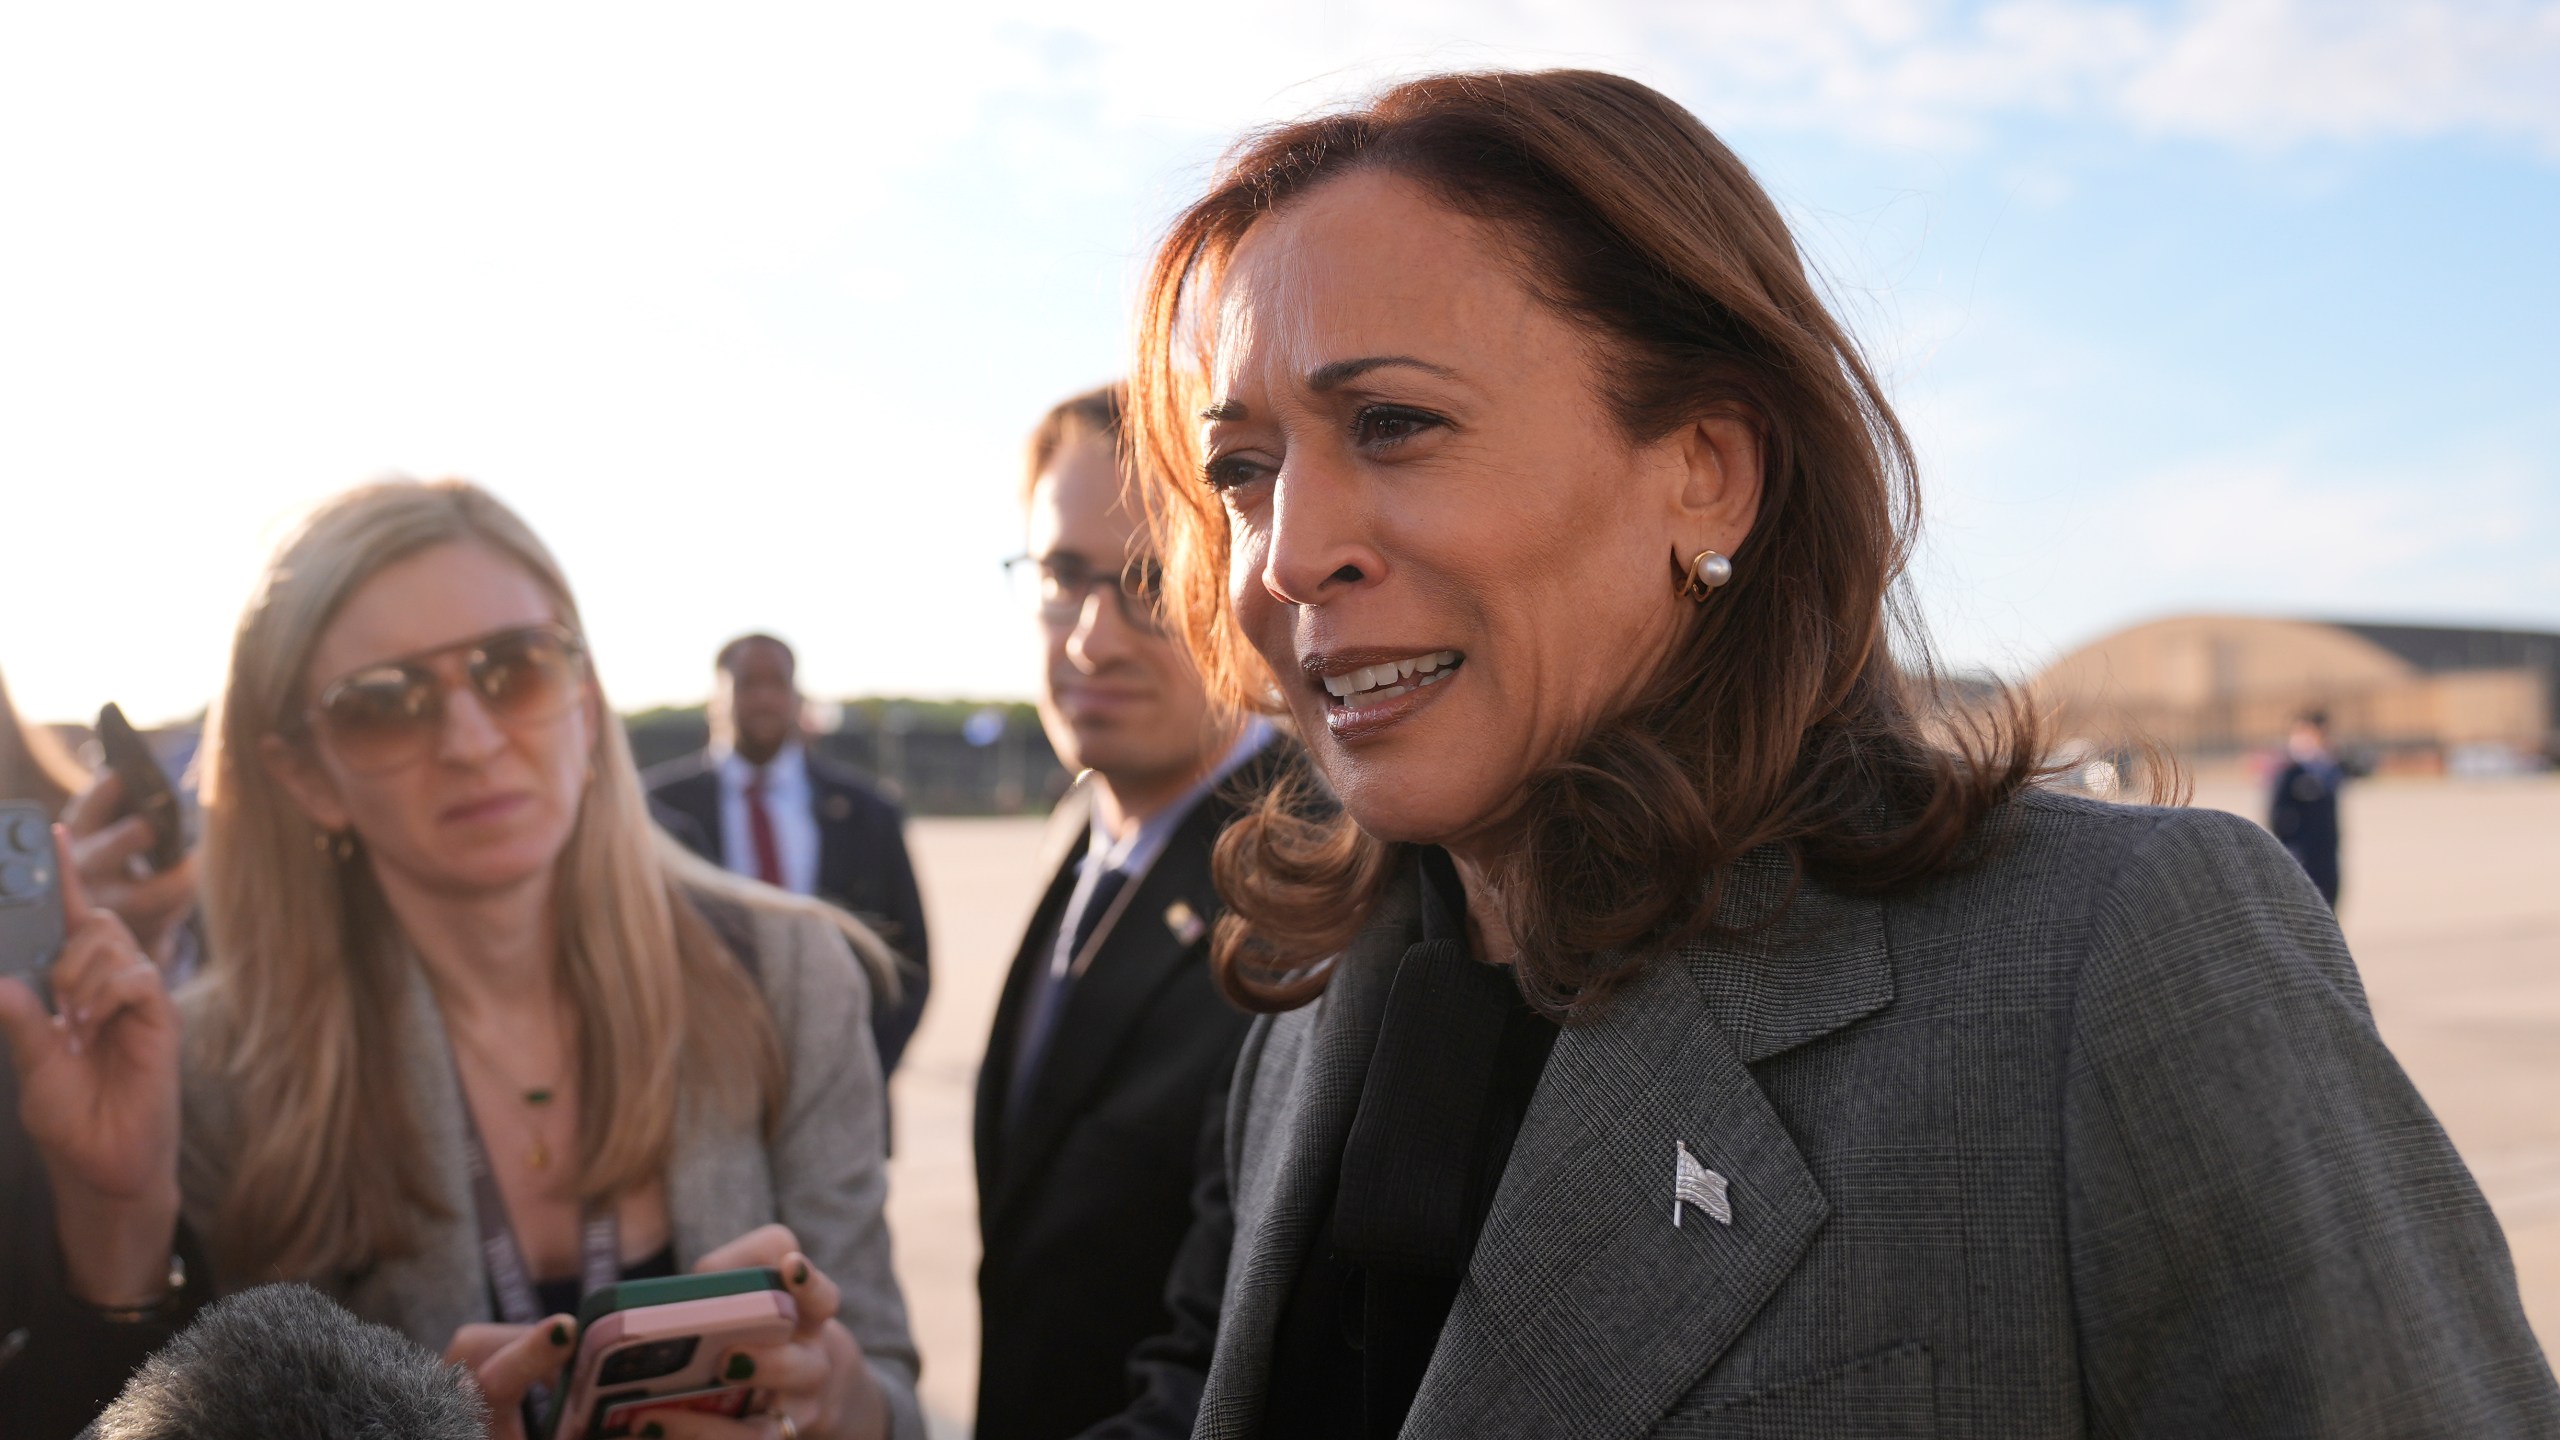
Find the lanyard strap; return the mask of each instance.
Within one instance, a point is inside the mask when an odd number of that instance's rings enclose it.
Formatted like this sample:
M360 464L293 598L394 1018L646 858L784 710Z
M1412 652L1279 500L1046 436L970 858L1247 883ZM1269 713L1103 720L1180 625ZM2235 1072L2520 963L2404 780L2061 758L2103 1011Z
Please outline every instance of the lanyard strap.
M502 1321L528 1326L543 1318L544 1314L520 1246L511 1227L479 1127L466 1099L463 1105L466 1153L481 1248ZM590 1210L583 1216L581 1297L618 1282L620 1275L618 1224L612 1209Z
M462 1102L466 1155L481 1250L502 1321L530 1326L545 1316L520 1246L514 1235L479 1126L456 1073L457 1096ZM612 1209L586 1211L581 1222L581 1298L620 1280L618 1222ZM528 1434L536 1434L552 1409L552 1385L538 1382L529 1387L522 1407Z

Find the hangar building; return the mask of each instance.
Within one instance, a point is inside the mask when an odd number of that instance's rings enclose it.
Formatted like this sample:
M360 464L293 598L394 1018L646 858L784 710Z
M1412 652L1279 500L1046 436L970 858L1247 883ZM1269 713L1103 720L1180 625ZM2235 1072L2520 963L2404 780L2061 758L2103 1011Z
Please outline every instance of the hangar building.
M2156 620L2108 635L2065 655L2030 683L2031 693L2056 719L2059 734L2101 748L2149 740L2196 761L2221 758L2280 743L2292 719L2310 709L2327 711L2336 741L2387 770L2505 768L2560 759L2560 633L2196 614Z

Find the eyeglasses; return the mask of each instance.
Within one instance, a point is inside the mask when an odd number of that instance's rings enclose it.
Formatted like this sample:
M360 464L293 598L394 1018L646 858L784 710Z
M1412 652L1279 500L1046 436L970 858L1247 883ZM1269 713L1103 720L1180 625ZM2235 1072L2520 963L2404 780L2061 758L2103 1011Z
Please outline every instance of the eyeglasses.
M1110 589L1122 619L1134 629L1151 636L1164 633L1165 618L1161 607L1163 576L1162 564L1150 558L1134 559L1117 572L1103 570L1072 554L1043 557L1019 555L1004 562L1007 577L1017 597L1036 607L1041 619L1050 625L1071 626L1081 618L1089 595L1097 588Z
M561 625L539 625L504 631L367 667L330 683L301 718L308 731L324 737L343 764L359 773L387 772L416 763L433 752L444 725L446 692L466 684L494 720L512 731L559 717L579 694L586 671L583 643ZM448 678L455 667L447 657L458 657L460 677Z

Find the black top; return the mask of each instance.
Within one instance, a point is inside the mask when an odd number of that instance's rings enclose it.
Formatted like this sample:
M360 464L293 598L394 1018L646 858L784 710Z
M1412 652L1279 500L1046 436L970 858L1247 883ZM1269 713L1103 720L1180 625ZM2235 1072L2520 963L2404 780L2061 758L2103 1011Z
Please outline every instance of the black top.
M1420 855L1422 938L1404 953L1393 979L1358 1110L1346 1139L1337 1189L1294 1284L1275 1336L1266 1422L1273 1437L1394 1436L1401 1429L1443 1328L1556 1035L1557 1025L1527 1007L1509 970L1476 962L1468 942L1461 885L1445 852L1429 848Z
M570 1276L535 1281L535 1294L542 1313L577 1315L582 1299L582 1276ZM671 1277L678 1273L671 1242L643 1258L625 1265L619 1276L624 1282Z

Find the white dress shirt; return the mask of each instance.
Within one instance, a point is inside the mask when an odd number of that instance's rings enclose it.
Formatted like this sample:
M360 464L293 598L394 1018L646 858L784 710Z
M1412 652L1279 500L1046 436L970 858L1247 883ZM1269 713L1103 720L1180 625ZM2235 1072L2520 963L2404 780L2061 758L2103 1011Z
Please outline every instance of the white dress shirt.
M819 874L820 837L804 750L797 740L789 742L762 769L764 773L763 804L772 825L784 888L801 895L815 894ZM718 753L722 852L725 869L744 876L759 876L747 804L747 789L758 768L724 747Z
M1077 880L1059 920L1046 967L1031 985L1016 1038L1007 1114L1018 1118L1035 1086L1071 986L1077 982L1075 936L1087 911L1096 905L1105 872L1118 871L1126 874L1110 904L1123 904L1197 805L1270 742L1275 732L1265 720L1254 716L1216 766L1164 810L1115 837L1105 826L1096 807L1085 852L1077 864ZM1086 948L1097 948L1104 931L1096 927ZM1112 919L1106 908L1099 920Z
M1141 883L1154 861L1198 804L1267 746L1276 732L1265 719L1254 715L1216 766L1169 806L1117 838L1104 825L1098 805L1093 812L1086 851L1078 862L1078 879L1053 942L1049 974L1061 977L1070 971L1075 957L1070 952L1072 936L1105 870L1129 871L1131 884Z

